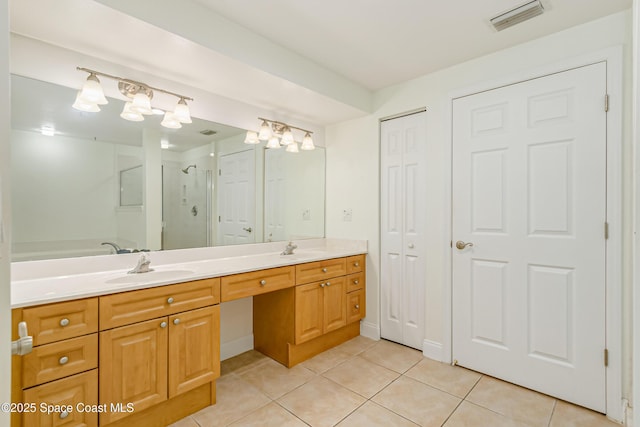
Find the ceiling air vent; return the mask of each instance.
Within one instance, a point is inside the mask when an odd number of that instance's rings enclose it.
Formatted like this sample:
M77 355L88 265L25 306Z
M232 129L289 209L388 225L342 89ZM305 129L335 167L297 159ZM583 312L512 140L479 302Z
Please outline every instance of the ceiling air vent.
M202 134L208 136L214 135L218 132L216 131L208 129L206 129L199 132Z
M504 12L490 19L491 23L497 31L500 31L539 15L540 15L545 11L539 0L533 0L535 1L530 1L517 7Z

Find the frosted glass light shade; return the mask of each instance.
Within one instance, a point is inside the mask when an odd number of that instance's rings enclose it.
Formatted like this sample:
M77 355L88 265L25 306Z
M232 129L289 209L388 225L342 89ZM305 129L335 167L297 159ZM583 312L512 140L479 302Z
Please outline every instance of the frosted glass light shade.
M277 137L273 136L269 139L269 140L266 146L268 148L275 149L279 149L280 147L280 143Z
M293 142L288 145L287 144L286 152L293 153L299 153L298 144L295 142Z
M154 113L153 112L151 107L149 95L141 91L135 94L131 103L130 109L135 112L146 115L150 115Z
M185 99L181 98L177 104L174 110L174 114L177 119L182 123L186 123L188 124L193 122L190 115L190 111Z
M104 105L108 104L108 101L105 96L99 80L95 74L90 74L83 86L79 95L85 103L91 103L95 104Z
M300 147L301 150L312 150L316 149L314 144L311 136L310 133L306 133L306 134L303 139L302 143Z
M263 121L258 136L259 139L263 141L269 141L272 136L272 131L270 125L265 121Z
M89 102L83 99L81 95L82 91L78 91L78 93L74 103L72 106L75 109L86 112L99 112L100 110L99 106L95 103Z
M179 120L175 117L174 113L167 111L165 114L161 124L164 127L174 129L178 129L182 127L182 125Z
M294 138L291 129L287 127L284 131L282 135L281 144L283 145L287 145L287 146L294 143Z
M247 131L246 136L244 142L246 144L259 144L260 142L257 132L251 131Z
M138 112L132 111L131 108L132 103L130 102L126 102L120 116L122 118L129 121L139 122L144 120L144 117Z

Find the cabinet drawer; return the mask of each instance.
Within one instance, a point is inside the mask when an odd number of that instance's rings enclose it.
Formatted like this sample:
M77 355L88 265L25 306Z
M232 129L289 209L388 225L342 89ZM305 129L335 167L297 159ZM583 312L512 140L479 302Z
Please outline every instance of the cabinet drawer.
M32 352L23 357L23 388L28 388L40 384L96 368L98 364L98 334L89 335L35 347Z
M365 273L361 271L361 273L350 274L347 278L347 283L346 292L351 292L360 289L364 289L366 284Z
M279 267L270 269L227 276L221 278L221 301L228 301L291 287L295 286L295 269L292 267Z
M77 409L97 405L98 401L98 376L97 369L31 388L24 391L24 402L36 404L37 411L24 414L23 425L28 427L53 426L77 426L94 427L98 425L98 412L82 411ZM61 410L49 413L40 410L40 404L57 406ZM69 410L65 410L68 406Z
M350 274L364 271L365 263L365 254L347 257L347 274Z
M359 289L361 290L354 291L347 294L347 302L346 306L347 311L346 315L348 324L354 322L358 321L366 316L365 297L365 293L364 289Z
M139 322L220 303L220 278L214 278L152 288L100 297L100 330L110 329L116 327Z
M91 298L28 308L23 309L22 320L26 322L29 332L33 337L34 346L40 345L97 332L98 328L98 298Z
M301 284L324 280L330 278L345 275L346 273L346 258L335 258L337 259L332 259L296 265L296 280L297 284Z

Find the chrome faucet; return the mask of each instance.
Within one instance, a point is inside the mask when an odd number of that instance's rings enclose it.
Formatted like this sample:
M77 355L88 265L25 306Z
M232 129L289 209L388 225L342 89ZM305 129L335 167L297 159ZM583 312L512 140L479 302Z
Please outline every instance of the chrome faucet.
M154 270L150 267L150 265L151 261L148 255L144 253L141 253L140 258L139 258L136 266L131 270L126 273L131 274L146 273L152 271Z
M281 254L282 255L290 255L294 253L293 251L297 248L297 245L295 245L290 241Z
M131 250L127 249L123 249L116 244L111 242L102 242L101 245L108 245L112 246L116 254L131 253Z

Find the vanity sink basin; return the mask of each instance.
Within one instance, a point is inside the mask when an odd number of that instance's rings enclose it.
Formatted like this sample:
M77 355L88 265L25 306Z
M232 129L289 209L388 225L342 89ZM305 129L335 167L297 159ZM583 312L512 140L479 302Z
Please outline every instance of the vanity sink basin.
M156 282L175 279L183 278L194 273L192 270L166 270L162 271L151 271L146 273L130 274L125 274L112 279L106 280L106 283L111 284L128 284L135 283Z

